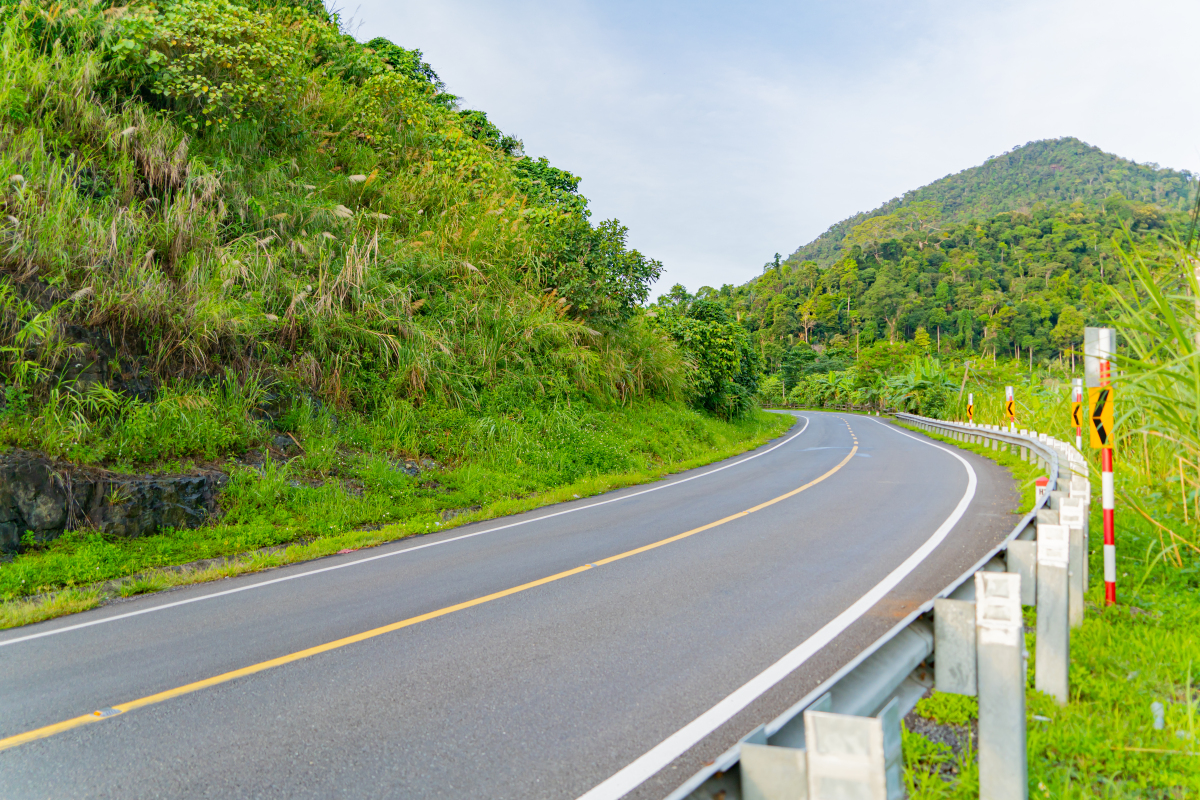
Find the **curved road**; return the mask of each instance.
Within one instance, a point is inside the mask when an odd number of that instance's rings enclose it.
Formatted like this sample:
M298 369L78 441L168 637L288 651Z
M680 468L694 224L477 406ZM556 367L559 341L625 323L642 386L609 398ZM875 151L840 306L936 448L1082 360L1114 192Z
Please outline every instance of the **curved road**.
M82 614L0 633L0 797L117 797L612 798L660 798L750 730L778 714L965 569L1012 529L1018 498L1012 477L991 461L934 442L873 417L804 412L786 435L743 456L652 484L306 564L117 603Z

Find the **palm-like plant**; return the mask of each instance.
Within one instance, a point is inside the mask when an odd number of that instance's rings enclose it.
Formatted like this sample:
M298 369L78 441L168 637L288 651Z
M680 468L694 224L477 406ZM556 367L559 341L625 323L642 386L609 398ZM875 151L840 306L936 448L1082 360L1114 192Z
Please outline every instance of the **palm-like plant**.
M901 409L936 417L944 411L953 391L957 388L938 358L924 357L913 361L910 365L908 371L887 379L884 393L889 404Z
M1121 312L1117 322L1122 345L1117 357L1118 376L1117 387L1129 400L1121 403L1118 427L1135 419L1140 423L1140 428L1171 441L1185 451L1190 461L1197 461L1200 453L1200 285L1197 275L1200 265L1193 246L1172 241L1173 257L1166 266L1148 263L1134 248L1122 248L1121 259L1130 281L1130 290L1127 295L1113 291Z

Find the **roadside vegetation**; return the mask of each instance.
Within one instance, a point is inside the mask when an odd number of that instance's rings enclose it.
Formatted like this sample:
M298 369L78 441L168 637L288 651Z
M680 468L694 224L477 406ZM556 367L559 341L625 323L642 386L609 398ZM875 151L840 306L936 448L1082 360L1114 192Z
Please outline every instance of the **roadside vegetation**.
M48 456L61 472L93 467L120 475L226 475L217 515L202 527L127 539L94 527L26 532L0 565L0 624L17 624L202 575L145 573L202 559L241 559L206 567L213 576L335 552L647 479L739 451L779 433L789 420L757 411L758 364L745 332L719 307L691 314L647 314L644 305L662 264L628 246L619 220L594 221L576 175L524 153L522 144L450 92L421 54L384 39L357 42L319 0L65 0L51 4L21 0L0 9L0 315L0 446Z
M478 454L458 467L438 468L412 476L379 456L364 457L347 470L361 489L347 490L345 481L314 486L296 480L304 468L267 461L261 471L237 470L224 496L225 516L215 523L191 530L174 530L128 540L89 530L67 532L49 544L31 548L0 569L0 627L10 627L89 608L110 599L223 578L370 546L588 496L655 479L743 452L783 433L793 422L793 417L757 411L730 423L677 405L651 404L599 413L584 419L568 411L545 421L554 427L529 430L510 424L492 444L480 441Z
M1088 605L1083 625L1071 632L1071 701L1063 708L1033 689L1034 633L1026 633L1030 655L1028 699L1030 797L1077 798L1183 798L1200 793L1200 553L1200 416L1200 364L1196 357L1200 319L1196 308L1195 242L1173 245L1167 264L1126 252L1123 267L1132 279L1127 293L1119 294L1117 395L1116 506L1118 605L1105 607L1103 598L1102 533L1098 457L1085 443L1093 478ZM1004 385L1016 386L1019 424L1072 442L1068 373L1030 375L1026 370L999 365L968 380L967 390L975 393L977 422L1002 423ZM906 776L912 798L963 798L979 796L974 752L905 732ZM967 730L974 713L972 700L935 694L916 708L921 717ZM1036 609L1026 609L1027 631L1036 628ZM961 417L961 405L956 402L941 417Z

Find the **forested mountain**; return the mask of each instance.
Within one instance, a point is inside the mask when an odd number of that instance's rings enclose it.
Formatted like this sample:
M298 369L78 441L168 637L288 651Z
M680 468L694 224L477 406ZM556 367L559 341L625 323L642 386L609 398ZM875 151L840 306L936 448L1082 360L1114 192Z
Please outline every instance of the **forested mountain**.
M1036 203L1100 202L1116 193L1129 200L1156 205L1169 211L1187 208L1194 176L1185 171L1162 169L1154 164L1141 164L1104 152L1071 136L1058 139L1035 141L988 160L983 164L945 177L888 202L873 211L862 212L832 226L817 239L799 248L786 260L797 263L811 259L823 266L839 258L849 232L869 219L914 209L927 213L932 208L943 223L962 222L972 218L985 218L1004 211L1027 211Z
M781 263L742 287L702 288L695 299L679 286L658 301L663 307L687 307L701 300L719 302L751 332L768 374L789 360L804 365L804 372L839 370L850 365L857 353L877 341L914 343L918 351L934 354L958 350L993 357L1020 357L1042 363L1079 348L1084 325L1106 322L1116 307L1110 288L1127 282L1115 253L1118 247L1135 251L1149 263L1170 262L1159 247L1174 225L1186 226L1188 215L1112 195L1101 203L1036 203L1027 211L1004 212L969 222L945 223L935 214L921 215L919 205L868 220L851 230L845 254L827 267L811 261Z

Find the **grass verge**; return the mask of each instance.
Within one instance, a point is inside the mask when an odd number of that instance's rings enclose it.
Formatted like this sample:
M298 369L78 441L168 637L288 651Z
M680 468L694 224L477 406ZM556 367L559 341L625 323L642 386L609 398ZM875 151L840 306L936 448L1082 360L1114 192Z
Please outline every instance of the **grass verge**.
M411 476L386 464L379 456L362 456L349 472L352 480L308 487L294 479L288 465L266 464L261 471L247 470L234 474L224 499L231 508L220 523L192 530L178 530L136 539L121 539L93 531L71 532L48 545L25 552L0 568L0 628L9 628L91 608L109 600L248 573L382 544L411 536L503 516L647 482L742 453L780 435L795 422L791 416L763 412L729 423L677 406L661 404L656 408L642 407L609 412L600 442L578 442L572 437L544 441L542 463L560 453L565 458L589 450L610 450L610 462L635 469L593 470L566 482L554 481L565 472L532 467L522 470L520 459L498 464L495 452L456 467Z
M1182 798L1200 795L1200 690L1200 595L1195 584L1199 565L1171 561L1157 526L1120 501L1116 509L1119 605L1103 607L1101 512L1097 485L1091 510L1089 551L1091 583L1083 625L1071 632L1071 701L1062 707L1034 688L1036 609L1026 609L1028 761L1030 797L1071 799ZM905 777L910 800L974 799L980 795L974 749L954 751L950 745L904 730ZM931 437L991 457L1011 468L1025 486L1020 466L1033 477L1034 469L1011 455L935 436ZM924 720L940 722L939 708L950 703L937 692L914 710ZM1164 498L1142 498L1149 519L1169 520Z

